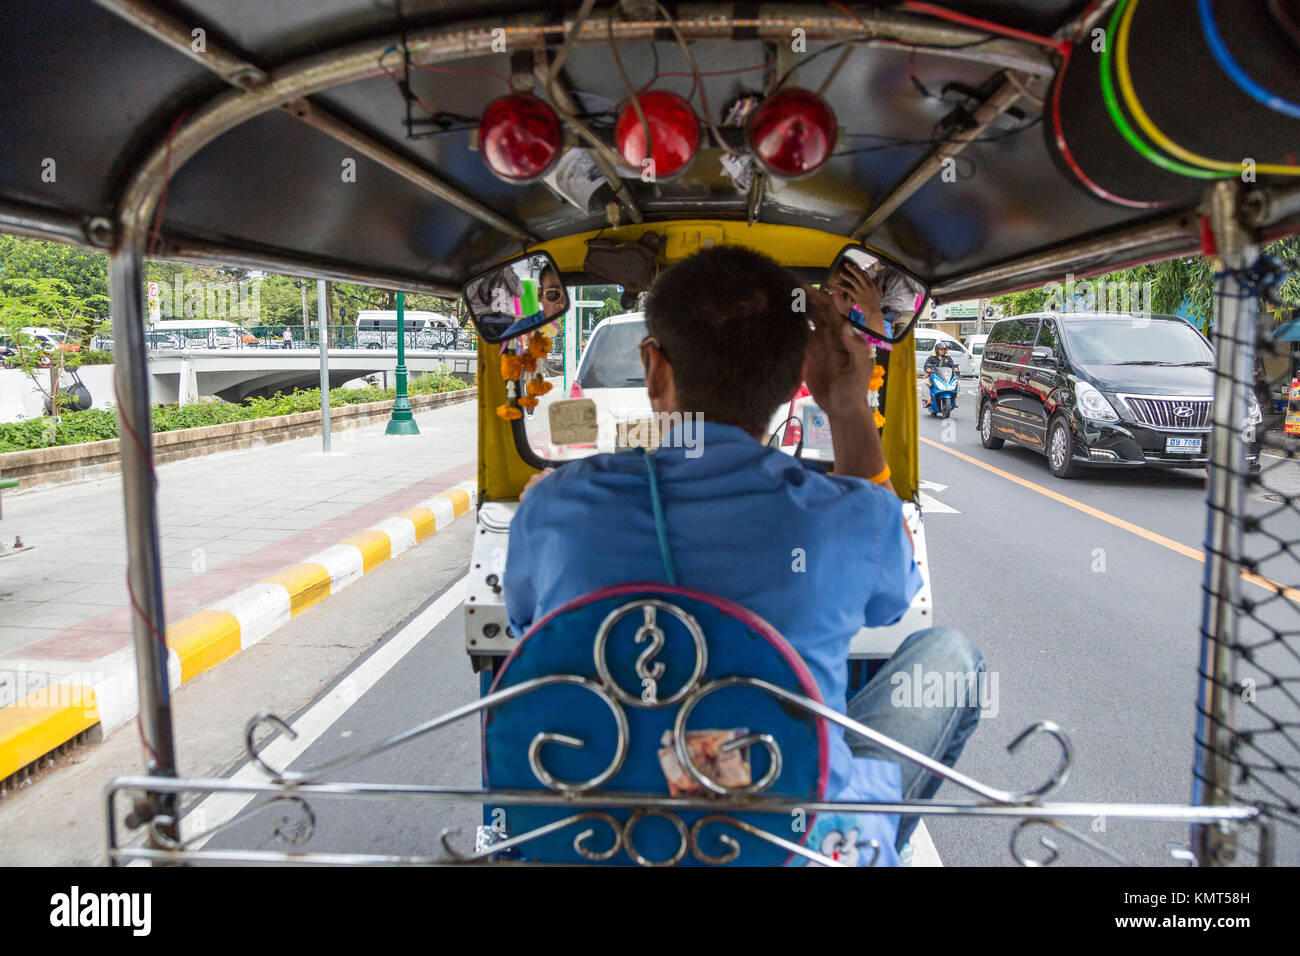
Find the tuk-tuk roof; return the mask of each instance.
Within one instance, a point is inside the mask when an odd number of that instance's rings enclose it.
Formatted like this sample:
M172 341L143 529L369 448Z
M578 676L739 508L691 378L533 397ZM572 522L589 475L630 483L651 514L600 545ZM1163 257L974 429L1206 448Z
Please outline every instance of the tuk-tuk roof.
M0 229L107 247L133 202L151 196L163 210L149 225L151 254L427 291L450 291L491 263L541 242L609 227L604 210L583 212L538 181L521 187L494 177L472 145L474 129L486 103L510 90L511 56L486 49L488 31L505 23L527 57L535 46L557 51L576 3L348 0L11 0L0 7ZM805 180L769 181L757 207L720 173L721 150L708 144L684 175L664 183L625 181L645 222L709 219L807 227L868 242L931 284L938 299L964 298L1036 283L1073 262L1093 273L1122 264L1192 251L1200 246L1194 210L1206 183L1167 176L1136 202L1112 203L1085 188L1062 163L1048 112L1067 44L1111 5L1077 0L951 0L942 7L1049 41L1002 36L899 4L856 12L826 3L706 4L673 8L699 60L713 118L742 91L761 91L772 70L798 66L797 84L813 90L832 74L838 54L813 55L838 37L858 40L824 92L842 127L836 156ZM605 38L606 9L598 7L565 63L563 83L592 125L607 125L626 92ZM615 23L622 62L639 87L657 72L660 86L686 94L692 79L674 36L660 24L640 31ZM955 111L989 106L999 95L998 110L948 168L956 177L922 173ZM1086 87L1066 95L1080 150L1103 156L1111 141L1101 137ZM807 23L807 52L788 57L772 39ZM1185 82L1178 56L1145 67L1153 81ZM1140 180L1153 172L1133 153L1125 159ZM1239 105L1199 99L1200 111ZM1008 81L1025 91L1004 96Z

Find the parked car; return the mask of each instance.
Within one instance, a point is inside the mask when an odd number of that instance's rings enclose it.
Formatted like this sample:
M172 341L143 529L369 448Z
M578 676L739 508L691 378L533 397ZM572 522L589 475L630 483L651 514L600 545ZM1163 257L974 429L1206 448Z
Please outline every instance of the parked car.
M969 353L972 371L974 375L978 376L981 368L983 352L988 338L987 334L968 335L963 343Z
M1123 467L1205 468L1209 464L1214 356L1208 341L1191 324L1178 316L1113 313L1047 313L1001 319L990 332L982 359L977 425L984 448L997 449L1008 439L1046 454L1052 474L1063 479L1077 476L1083 467ZM1258 468L1259 446L1255 433L1263 417L1254 395L1246 394L1249 423L1242 433L1243 453L1251 468Z
M653 428L653 414L637 346L647 334L643 313L635 312L603 318L591 331L567 397L592 399L596 404L598 431L596 451L608 452L641 444L658 444L659 437Z
M949 356L957 366L960 375L971 376L975 374L969 353L958 339L937 329L917 327L914 334L917 373L920 374L925 362L935 351L941 340L948 346Z
M9 336L0 335L0 367L11 369L18 366L24 346L20 346L16 340ZM55 348L37 338L36 344L24 347L38 351L37 362L39 367L47 368L54 364L52 354Z

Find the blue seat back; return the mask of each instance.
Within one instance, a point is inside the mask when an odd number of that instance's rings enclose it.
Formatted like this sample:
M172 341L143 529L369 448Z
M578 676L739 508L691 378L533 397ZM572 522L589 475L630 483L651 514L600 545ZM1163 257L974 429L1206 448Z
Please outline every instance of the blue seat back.
M746 747L754 785L776 773L761 795L806 800L823 798L829 769L828 729L824 721L745 682L759 679L820 703L821 697L813 678L793 648L765 621L731 602L683 588L657 584L629 584L598 590L573 602L534 625L499 671L492 692L515 690L520 695L494 705L483 717L484 781L492 789L670 795L668 775L705 795L709 792L678 760L674 727L692 731L718 731L768 735L767 744L756 740ZM647 807L612 807L578 820L583 811L559 807L506 806L492 812L512 838L567 819L572 821L519 847L527 860L566 863L586 862L778 865L791 860L790 850L747 833L736 819L783 840L801 844L812 822L809 813L742 813L700 823L706 812ZM724 735L707 735L715 745ZM724 679L740 679L710 688Z

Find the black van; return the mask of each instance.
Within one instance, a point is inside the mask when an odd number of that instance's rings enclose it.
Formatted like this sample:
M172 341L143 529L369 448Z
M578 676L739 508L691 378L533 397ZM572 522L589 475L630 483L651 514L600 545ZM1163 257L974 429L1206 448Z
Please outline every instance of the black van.
M1198 330L1177 315L1067 312L1025 315L997 321L989 334L982 361L977 425L984 448L997 449L1008 439L1046 454L1053 475L1063 478L1075 477L1083 466L1193 468L1209 465L1214 356L1209 344ZM1253 393L1248 396L1248 421L1242 431L1245 455L1251 470L1258 468L1259 444L1254 439L1263 417Z

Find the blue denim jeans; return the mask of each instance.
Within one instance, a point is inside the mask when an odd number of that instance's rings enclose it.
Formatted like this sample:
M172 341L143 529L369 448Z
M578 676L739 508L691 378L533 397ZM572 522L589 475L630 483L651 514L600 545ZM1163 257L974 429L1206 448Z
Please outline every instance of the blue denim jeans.
M955 628L935 627L913 633L901 644L893 656L847 704L847 716L953 768L980 717L980 699L967 694L964 701L924 702L923 688L915 686L917 675L976 675L970 686L978 686L986 665L979 649ZM929 799L935 795L943 779L847 731L846 739L855 756L895 762L900 765L903 799ZM920 818L915 815L901 816L896 845L900 850L909 839Z

